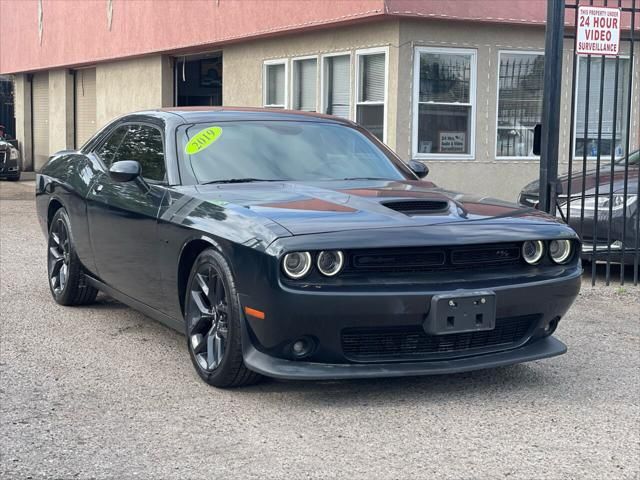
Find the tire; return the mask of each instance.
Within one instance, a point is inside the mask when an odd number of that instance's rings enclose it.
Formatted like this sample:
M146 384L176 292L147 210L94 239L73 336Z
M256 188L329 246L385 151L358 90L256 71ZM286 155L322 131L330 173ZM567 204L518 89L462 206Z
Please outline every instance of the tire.
M231 388L249 385L257 382L261 379L260 375L250 370L245 366L242 355L240 307L233 275L224 257L213 249L206 249L196 259L191 270L186 290L185 307L185 331L190 358L199 376L208 384L220 388Z
M98 290L88 284L80 261L77 256L73 246L70 221L65 208L60 208L55 214L51 222L48 239L47 265L49 288L54 299L59 305L69 306L90 304L95 300Z
M19 181L20 179L20 174L19 174L15 176L8 177L6 178L10 181Z

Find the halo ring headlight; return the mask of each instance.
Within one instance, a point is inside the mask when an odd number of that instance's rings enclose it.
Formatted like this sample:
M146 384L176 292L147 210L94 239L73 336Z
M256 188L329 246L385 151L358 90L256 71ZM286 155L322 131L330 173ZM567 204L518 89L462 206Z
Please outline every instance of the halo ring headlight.
M344 255L341 251L338 250L334 251L321 251L318 256L317 261L317 268L324 276L331 277L337 275L342 270L344 263Z
M565 239L563 240L552 240L549 244L549 253L553 261L558 264L562 264L567 263L571 256L572 252L572 246L571 241Z
M308 274L313 264L311 254L308 252L293 252L285 255L282 262L282 267L285 274L292 279L300 279Z
M544 243L538 239L533 241L524 241L522 248L522 254L524 259L528 264L533 265L537 264L542 258L544 253Z

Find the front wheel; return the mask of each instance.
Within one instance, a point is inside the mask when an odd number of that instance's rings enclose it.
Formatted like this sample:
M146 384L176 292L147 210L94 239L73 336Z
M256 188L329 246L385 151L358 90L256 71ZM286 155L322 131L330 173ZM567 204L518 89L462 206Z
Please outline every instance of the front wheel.
M82 265L76 254L72 244L70 223L67 211L62 208L55 213L49 229L47 260L48 268L49 287L54 300L59 304L67 306L88 304L94 301L98 292L95 288L87 284Z
M240 307L237 297L237 292L231 271L223 256L213 249L207 249L198 256L192 268L187 286L185 304L185 325L188 348L193 365L201 378L210 385L223 388L243 386L257 382L261 376L245 367L242 356Z

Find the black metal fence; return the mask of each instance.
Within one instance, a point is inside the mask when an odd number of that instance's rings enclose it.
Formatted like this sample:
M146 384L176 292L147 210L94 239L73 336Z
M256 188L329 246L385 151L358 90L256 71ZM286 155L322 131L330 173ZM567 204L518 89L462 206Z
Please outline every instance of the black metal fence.
M532 154L534 137L533 128L541 121L544 65L544 54L530 54L515 53L511 54L500 54L499 79L497 141L497 157L528 157Z
M634 285L638 285L640 254L640 154L632 143L633 137L632 128L637 128L640 105L633 105L633 63L640 38L637 30L640 17L640 0L602 0L595 5L620 8L622 29L618 57L573 55L573 66L571 123L567 176L557 179L551 193L550 211L557 208L557 214L577 231L583 242L583 258L590 271L592 285L599 277L598 271L603 271L606 284L611 283L612 265L619 265L620 285L632 279ZM574 23L573 28L565 27L564 37L576 39L580 5L594 6L593 0L566 1L565 8ZM604 267L596 267L604 262Z

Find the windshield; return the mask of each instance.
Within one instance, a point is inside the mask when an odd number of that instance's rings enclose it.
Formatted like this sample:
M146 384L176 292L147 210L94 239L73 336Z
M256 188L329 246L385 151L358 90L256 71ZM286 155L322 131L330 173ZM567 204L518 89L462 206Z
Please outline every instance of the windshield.
M286 180L291 181L314 181L367 178L376 179L403 180L411 177L400 170L384 152L362 133L355 129L341 125L316 122L264 121L241 121L186 125L178 129L178 148L187 168L199 183L234 181Z

